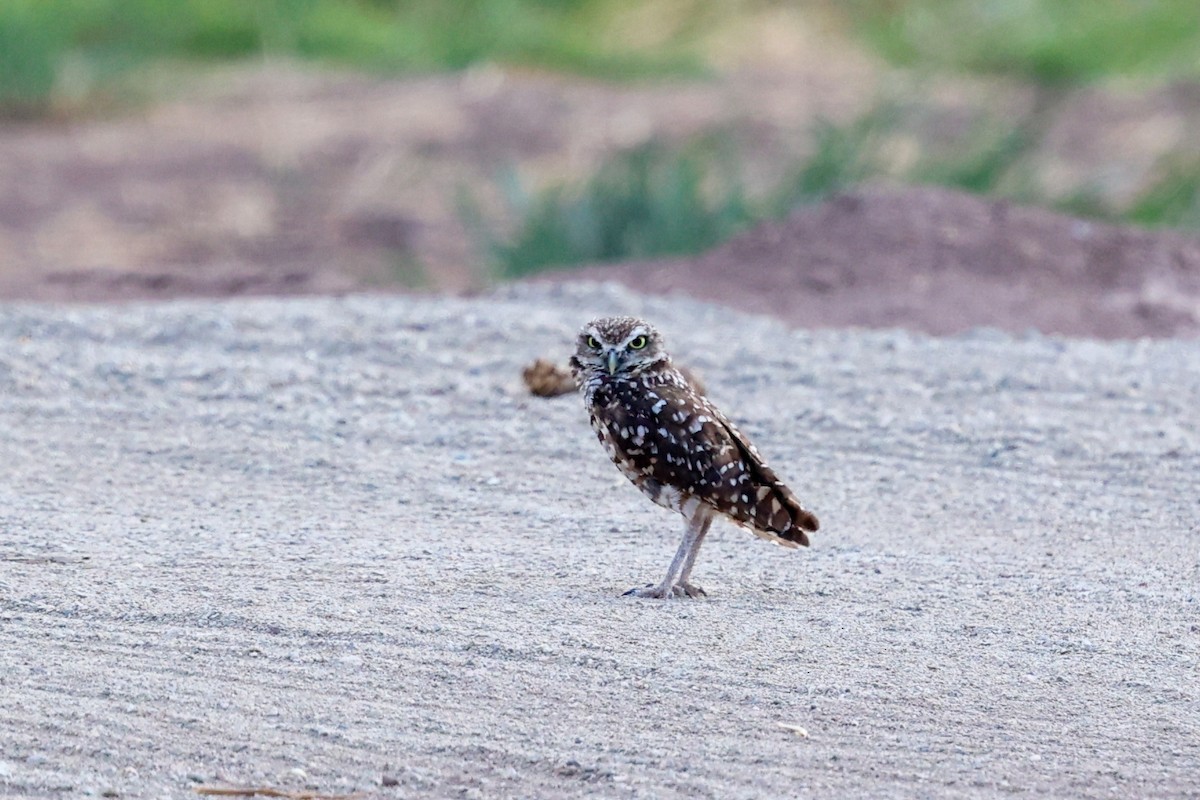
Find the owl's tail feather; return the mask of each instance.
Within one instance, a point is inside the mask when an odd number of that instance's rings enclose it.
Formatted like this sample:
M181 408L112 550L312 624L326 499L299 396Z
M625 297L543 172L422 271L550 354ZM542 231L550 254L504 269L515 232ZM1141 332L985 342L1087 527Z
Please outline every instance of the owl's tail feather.
M809 546L809 539L806 533L819 531L819 520L814 514L797 505L795 509L795 515L790 528L780 533L781 538L794 542L802 546Z
M757 490L757 500L754 512L757 527L768 533L768 538L778 538L782 544L790 546L808 546L810 542L807 533L816 532L819 528L819 521L816 516L803 507L793 493L782 482L771 486L760 486Z

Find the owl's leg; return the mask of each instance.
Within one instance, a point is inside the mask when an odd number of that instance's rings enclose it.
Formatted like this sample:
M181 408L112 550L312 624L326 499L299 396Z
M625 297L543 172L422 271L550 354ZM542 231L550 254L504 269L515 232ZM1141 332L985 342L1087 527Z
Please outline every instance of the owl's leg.
M713 516L701 510L697 513L703 515L703 520L700 524L698 532L690 549L685 558L679 578L674 588L677 595L681 593L689 597L707 596L707 594L702 588L689 582L690 575L704 538L711 527Z
M660 584L630 590L624 594L640 597L661 599L676 596L696 597L697 593L690 592L675 580L681 569L686 567L689 572L699 548L700 542L706 534L712 518L695 507L687 518L687 524L684 536L664 578ZM704 594L701 589L698 594Z
M629 590L625 594L639 597L663 599L674 595L675 579L693 546L698 535L698 527L689 523L687 529L676 553L670 565L666 576L662 582L656 586L650 585L643 588L636 588Z

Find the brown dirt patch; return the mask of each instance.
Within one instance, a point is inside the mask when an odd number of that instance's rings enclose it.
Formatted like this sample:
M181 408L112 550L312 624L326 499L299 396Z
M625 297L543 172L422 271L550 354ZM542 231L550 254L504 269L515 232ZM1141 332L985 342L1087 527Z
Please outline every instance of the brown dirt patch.
M560 273L551 278L614 280L651 294L677 292L773 316L803 327L901 327L948 335L976 326L1108 338L1200 335L1200 238L1096 223L947 190L871 188L842 195L826 203L758 227L699 257L600 266Z

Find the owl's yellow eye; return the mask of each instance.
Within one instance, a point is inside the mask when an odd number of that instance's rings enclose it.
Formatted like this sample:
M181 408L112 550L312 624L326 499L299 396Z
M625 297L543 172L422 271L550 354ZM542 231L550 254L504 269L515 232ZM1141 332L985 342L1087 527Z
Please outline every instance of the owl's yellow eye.
M629 344L629 349L638 350L645 348L649 342L645 335L640 335L632 340Z
M595 349L600 349L600 344L597 339L593 336L588 336L587 340L587 344L590 348Z

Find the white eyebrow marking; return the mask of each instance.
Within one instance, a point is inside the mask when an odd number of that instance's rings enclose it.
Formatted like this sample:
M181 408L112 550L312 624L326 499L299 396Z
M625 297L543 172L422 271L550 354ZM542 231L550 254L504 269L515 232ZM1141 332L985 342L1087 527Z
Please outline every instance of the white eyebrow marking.
M649 331L643 326L640 325L635 327L625 339L621 341L620 346L623 348L640 336L645 336L649 339Z

